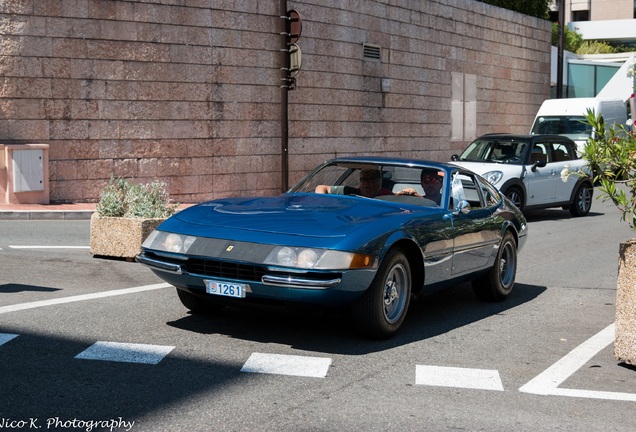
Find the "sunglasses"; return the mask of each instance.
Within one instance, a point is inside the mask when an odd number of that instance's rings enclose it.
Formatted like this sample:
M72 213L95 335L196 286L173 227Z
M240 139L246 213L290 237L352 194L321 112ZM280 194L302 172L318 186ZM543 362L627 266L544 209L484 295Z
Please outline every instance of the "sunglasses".
M432 177L424 177L422 181L425 184L430 184L437 185L441 183L441 181L439 178L435 177L431 178Z

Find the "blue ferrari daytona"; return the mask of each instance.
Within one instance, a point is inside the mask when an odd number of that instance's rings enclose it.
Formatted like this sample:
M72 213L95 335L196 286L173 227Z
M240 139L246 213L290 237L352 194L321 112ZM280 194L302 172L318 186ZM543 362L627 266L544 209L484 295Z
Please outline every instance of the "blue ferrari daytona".
M477 298L499 302L507 297L515 283L518 253L527 239L527 223L522 213L494 187L479 176L459 166L420 160L365 157L345 157L325 162L280 196L228 198L203 203L184 209L168 219L145 240L137 260L175 287L182 304L194 313L209 313L228 304L264 303L289 304L316 304L349 308L354 328L369 338L387 338L396 333L404 321L412 296L426 294L470 279Z

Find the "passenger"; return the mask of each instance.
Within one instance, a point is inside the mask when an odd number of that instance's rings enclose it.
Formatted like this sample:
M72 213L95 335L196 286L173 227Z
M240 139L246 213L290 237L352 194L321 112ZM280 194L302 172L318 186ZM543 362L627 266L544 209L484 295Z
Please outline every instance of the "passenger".
M357 188L349 186L338 186L320 185L316 187L315 192L318 193L322 193L342 195L359 195L371 198L381 195L392 195L391 191L382 187L382 172L377 169L364 169L360 171L360 176L359 187Z
M443 172L433 168L424 168L421 173L420 178L422 187L424 192L424 196L418 194L416 190L412 188L406 188L396 194L398 195L410 195L420 197L424 197L435 202L438 206L441 205L443 180L444 174Z

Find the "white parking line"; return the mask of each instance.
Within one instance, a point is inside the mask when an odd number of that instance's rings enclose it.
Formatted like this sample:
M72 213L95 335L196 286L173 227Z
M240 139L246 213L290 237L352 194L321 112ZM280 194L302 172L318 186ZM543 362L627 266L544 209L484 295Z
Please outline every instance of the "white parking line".
M120 295L124 295L129 294L152 290L167 288L173 286L166 283L162 283L160 284L156 284L130 288L81 295L65 297L19 304L0 307L0 314L19 311L29 309L74 302L90 300Z
M153 364L157 364L176 347L168 346L141 344L109 342L98 341L90 347L74 357L78 359L107 361L131 363Z
M550 395L626 401L636 401L636 394L630 393L610 392L587 390L559 388L562 383L583 366L604 348L613 343L615 336L615 325L611 324L607 327L580 345L532 380L518 390L522 392L541 395Z
M473 369L465 368L447 367L416 365L416 385L423 385L462 388L502 391L504 390L499 374L497 370Z
M48 246L44 245L27 245L23 246L19 245L9 245L8 247L12 249L90 249L90 246L66 246L52 245Z
M323 358L303 356L267 354L261 353L252 353L242 368L240 372L246 372L298 376L325 378L332 361L332 358Z

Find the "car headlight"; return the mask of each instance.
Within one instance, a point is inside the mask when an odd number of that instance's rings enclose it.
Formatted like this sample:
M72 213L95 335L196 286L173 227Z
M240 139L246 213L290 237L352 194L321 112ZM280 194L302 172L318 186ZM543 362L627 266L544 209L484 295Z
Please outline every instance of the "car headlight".
M491 171L483 174L482 177L483 177L492 184L495 185L501 180L503 176L503 172L501 171Z
M364 254L331 250L310 248L280 246L274 248L265 259L264 264L305 269L328 270L335 270L371 268L374 264L373 256Z
M196 237L154 230L146 239L143 243L144 248L174 253L186 253L195 241Z

